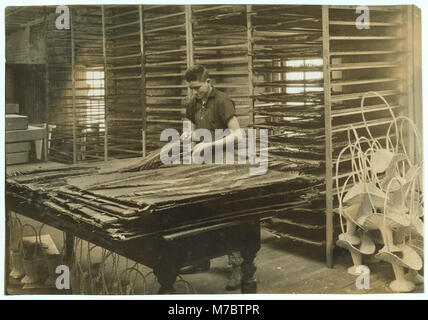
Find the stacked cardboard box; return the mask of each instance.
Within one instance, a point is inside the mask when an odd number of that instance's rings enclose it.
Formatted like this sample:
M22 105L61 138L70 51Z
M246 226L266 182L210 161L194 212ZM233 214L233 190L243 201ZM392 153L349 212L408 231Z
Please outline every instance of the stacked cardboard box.
M6 104L6 117L5 121L6 135L6 164L16 164L29 162L30 157L31 145L31 141L18 141L21 139L19 138L24 136L20 133L25 133L29 129L27 116L19 115L19 104ZM7 138L11 136L16 136L14 143Z

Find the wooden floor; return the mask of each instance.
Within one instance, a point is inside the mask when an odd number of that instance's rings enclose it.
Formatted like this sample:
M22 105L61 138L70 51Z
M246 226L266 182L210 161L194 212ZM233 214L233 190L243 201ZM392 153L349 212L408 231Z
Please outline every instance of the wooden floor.
M351 265L352 261L348 253L340 248L336 248L334 269L326 268L323 249L318 250L312 246L305 247L298 243L284 239L280 239L263 229L262 234L262 247L256 259L257 268L258 293L273 294L359 294L392 293L388 286L389 282L395 278L390 264L380 261L373 263L366 262L371 271L369 290L360 290L356 288L356 277L348 274L346 269ZM198 293L203 294L213 293L218 294L229 293L224 289L229 273L227 265L227 257L220 257L212 261L212 267L209 272L185 276L186 280L190 282ZM423 284L415 288L415 293L423 293ZM230 293L238 294L239 289Z

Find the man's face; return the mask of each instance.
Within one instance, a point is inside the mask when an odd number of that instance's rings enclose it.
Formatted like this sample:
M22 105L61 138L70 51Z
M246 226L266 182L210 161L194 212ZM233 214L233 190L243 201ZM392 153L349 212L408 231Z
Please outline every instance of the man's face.
M208 79L204 82L198 81L192 81L188 83L188 87L191 89L192 93L192 95L196 96L199 99L206 99L209 93L210 89L210 79Z

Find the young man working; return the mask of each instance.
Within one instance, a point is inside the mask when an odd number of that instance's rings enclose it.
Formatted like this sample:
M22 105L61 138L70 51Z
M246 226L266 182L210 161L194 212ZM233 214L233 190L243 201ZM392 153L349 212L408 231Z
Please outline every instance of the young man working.
M207 71L203 66L197 65L187 69L184 77L188 85L192 92L192 96L186 107L186 116L187 120L191 121L193 129L206 129L210 131L212 136L212 142L207 142L203 141L194 146L192 150L192 154L196 153L199 154L208 148L214 150L215 146L222 146L228 143L233 143L241 138L240 133L240 126L235 113L235 107L233 101L224 93L213 87ZM229 263L232 267L232 271L231 276L226 287L227 290L234 290L239 288L241 283L241 273L240 266L242 262L242 258L239 252L235 252L229 255ZM208 270L210 266L210 261L208 260L200 264L187 267L182 273L188 273L198 271ZM232 133L225 137L215 140L215 129L230 129Z

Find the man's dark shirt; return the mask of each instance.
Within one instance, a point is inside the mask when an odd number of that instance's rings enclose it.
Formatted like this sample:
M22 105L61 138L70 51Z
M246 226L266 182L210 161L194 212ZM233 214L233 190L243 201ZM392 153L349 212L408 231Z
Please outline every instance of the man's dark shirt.
M235 115L235 106L233 101L224 93L214 88L213 87L209 94L205 105L203 105L202 100L195 98L195 97L191 99L186 108L186 118L190 120L195 125L195 129L208 129L211 133L214 140L215 138L215 129L227 129L229 120Z

